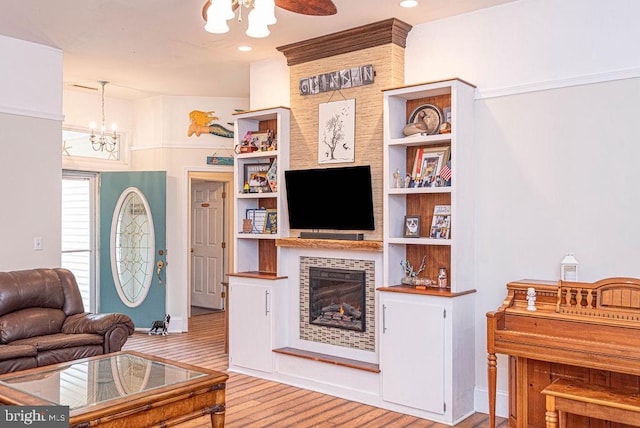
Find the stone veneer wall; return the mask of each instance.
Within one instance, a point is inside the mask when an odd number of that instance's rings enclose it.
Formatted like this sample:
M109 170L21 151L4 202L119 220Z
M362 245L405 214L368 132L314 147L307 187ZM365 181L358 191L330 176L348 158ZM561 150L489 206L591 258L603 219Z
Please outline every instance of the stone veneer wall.
M300 264L300 338L304 340L346 347L360 350L375 351L375 262L367 260L339 259L301 256ZM364 332L314 325L309 323L309 267L315 267L365 271L365 320L366 324Z

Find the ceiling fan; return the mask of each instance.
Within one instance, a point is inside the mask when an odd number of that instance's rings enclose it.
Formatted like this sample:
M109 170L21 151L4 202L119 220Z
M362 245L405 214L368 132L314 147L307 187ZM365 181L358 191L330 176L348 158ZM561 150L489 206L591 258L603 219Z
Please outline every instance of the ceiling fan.
M320 16L327 16L337 14L337 9L332 0L275 0L275 5L288 11L305 15ZM232 0L234 10L242 4L248 6L252 3L252 0ZM207 10L211 4L211 0L207 0L203 6L202 15L206 22L207 19Z

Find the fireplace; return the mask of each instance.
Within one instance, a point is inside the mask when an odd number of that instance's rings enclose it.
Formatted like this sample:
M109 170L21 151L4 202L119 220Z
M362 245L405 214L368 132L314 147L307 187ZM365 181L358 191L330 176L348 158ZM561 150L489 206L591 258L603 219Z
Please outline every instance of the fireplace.
M315 325L364 332L366 328L365 294L366 274L365 270L353 270L319 267L309 267L309 323Z
M309 256L299 256L299 340L334 346L339 346L357 350L374 352L376 348L375 303L376 262L372 260L357 259L345 257L341 258L333 258ZM363 285L364 299L364 306L359 309L364 314L361 318L361 330L340 328L312 323L310 318L315 311L311 311L311 272L317 273L316 269L337 273L354 272L358 275L365 271L365 280ZM360 303L346 302L355 308L362 302L358 299ZM324 308L332 303L324 303Z

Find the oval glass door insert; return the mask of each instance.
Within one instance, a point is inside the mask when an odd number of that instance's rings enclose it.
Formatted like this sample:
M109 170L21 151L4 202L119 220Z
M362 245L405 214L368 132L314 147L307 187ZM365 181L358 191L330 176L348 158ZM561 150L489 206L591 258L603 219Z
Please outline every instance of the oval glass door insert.
M139 306L147 296L153 277L154 271L155 237L153 220L147 199L137 187L131 187L124 190L117 202L114 212L111 228L111 264L115 287L122 302L129 307Z

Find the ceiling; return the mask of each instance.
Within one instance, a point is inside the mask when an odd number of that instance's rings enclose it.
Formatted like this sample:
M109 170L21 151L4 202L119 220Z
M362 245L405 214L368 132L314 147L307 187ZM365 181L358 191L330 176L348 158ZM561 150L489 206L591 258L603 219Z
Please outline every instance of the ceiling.
M278 22L270 27L271 35L263 39L252 39L245 35L246 22L229 22L231 32L220 35L205 32L202 11L204 0L0 0L0 34L58 48L63 51L63 77L65 89L80 90L76 85L99 89L98 80L110 81L105 91L108 96L127 99L134 99L155 95L249 97L249 63L282 56L276 47L344 30L394 17L412 25L510 2L516 0L421 0L417 8L405 9L398 6L399 0L333 0L338 10L337 15L325 17L300 15L276 8ZM236 47L241 44L250 44L254 49L250 52L239 52Z

